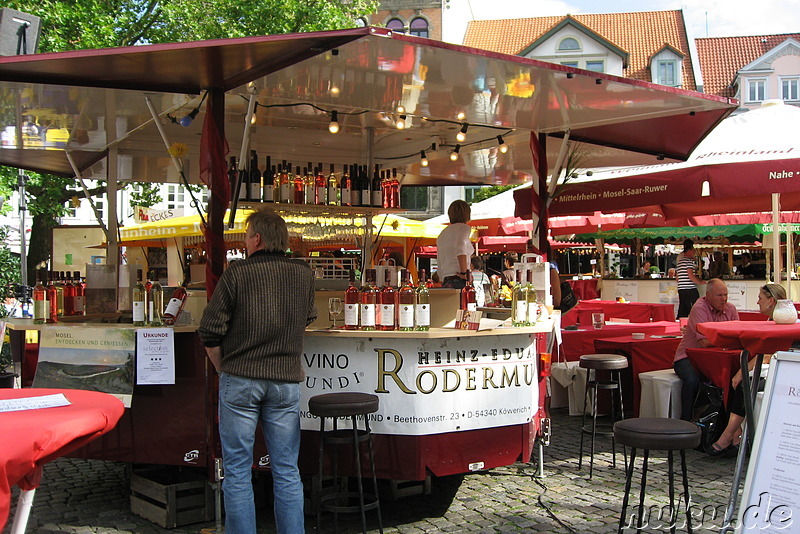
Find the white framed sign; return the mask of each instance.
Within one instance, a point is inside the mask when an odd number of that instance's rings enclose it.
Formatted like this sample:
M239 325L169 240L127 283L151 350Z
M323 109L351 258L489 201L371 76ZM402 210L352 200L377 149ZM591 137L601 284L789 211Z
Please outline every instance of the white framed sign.
M439 338L419 338L412 335L387 338L353 338L342 332L342 336L306 336L304 343L303 366L307 376L301 391L301 425L304 430L319 430L319 420L307 411L308 401L314 395L343 391L372 393L379 397L379 411L369 416L371 431L378 433L409 435L424 435L523 424L530 421L538 409L538 381L535 345L530 334Z
M800 533L800 479L796 476L800 461L800 352L778 352L772 358L763 400L757 422L754 441L747 472L738 517L740 531L766 533Z

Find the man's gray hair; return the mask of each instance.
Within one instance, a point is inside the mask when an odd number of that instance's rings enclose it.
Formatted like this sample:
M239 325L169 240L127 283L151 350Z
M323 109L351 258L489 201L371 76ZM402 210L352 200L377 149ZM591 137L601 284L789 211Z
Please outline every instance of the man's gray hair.
M264 250L268 252L284 252L288 249L289 245L288 229L284 219L273 210L268 208L252 212L246 219L246 226L250 228L251 233L260 235L261 239L264 244Z

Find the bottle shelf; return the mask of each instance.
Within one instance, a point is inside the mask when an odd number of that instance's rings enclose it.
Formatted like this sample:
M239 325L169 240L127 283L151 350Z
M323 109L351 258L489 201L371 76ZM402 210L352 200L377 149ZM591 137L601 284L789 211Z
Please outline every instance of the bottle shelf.
M237 208L250 209L259 209L265 207L270 207L280 215L288 214L286 215L301 216L305 215L318 216L334 216L369 217L377 215L393 213L401 213L407 211L399 208L367 207L358 207L330 205L300 204L244 201L241 200L237 202Z

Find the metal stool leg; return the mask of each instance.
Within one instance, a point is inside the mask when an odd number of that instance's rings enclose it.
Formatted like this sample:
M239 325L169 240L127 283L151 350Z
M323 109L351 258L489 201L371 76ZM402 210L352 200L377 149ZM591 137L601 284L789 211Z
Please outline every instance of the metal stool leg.
M687 469L686 463L685 450L681 449L680 451L682 470L683 483L684 487L685 508L687 523L687 533L692 534L691 515L691 501L688 482Z
M619 524L618 530L618 534L622 534L624 529L625 521L626 517L625 516L628 504L634 465L634 461L636 453L636 448L632 446L631 453L631 458L627 469L625 490Z
M579 454L579 464L578 468L581 469L582 465L583 455L584 432L586 415L586 409L589 391L589 381L591 370L587 368L587 373L585 382L584 397L583 409L582 413L581 432L581 438Z
M374 495L377 502L378 501L377 510L379 530L380 534L383 534L382 519L379 498L379 493L374 458L371 433L368 421L368 416L365 416L365 426L368 436L367 442L368 444L369 458L372 475Z
M625 419L624 409L624 405L622 388L621 375L621 371L617 371L617 375L618 389L620 421ZM625 445L622 445L624 464L627 469L627 454ZM616 447L613 441L612 442L612 447ZM612 440L614 439L613 430L612 432ZM613 420L612 422L612 430L613 428Z
M321 532L322 491L322 485L324 458L324 436L325 418L320 416L319 452L318 471L318 480L316 483L315 502L316 510L316 531L317 533Z
M610 392L610 406L611 404L610 422L612 430L611 435L612 457L612 468L616 468L616 447L615 438L613 432L613 427L616 420L617 401L615 398L615 390L620 391L620 376L619 372L610 371L610 381L614 383L615 385Z
M593 460L595 448L596 426L597 412L598 388L596 370L593 374L594 378L593 383L592 416L592 430L591 439L590 462L590 469L589 478L591 479L593 475Z
M351 416L353 431L353 441L354 457L360 509L363 533L367 534L366 519L364 508L365 504L364 500L363 483L361 476L361 469L359 440L356 416Z
M647 470L650 449L644 449L643 459L642 474L640 492L640 497L638 509L637 530L641 530L642 526L644 510L645 493Z
M674 480L673 457L673 450L668 450L668 473L669 493L670 505L669 509L670 525L670 530L671 534L675 534L677 519L676 509L674 501Z

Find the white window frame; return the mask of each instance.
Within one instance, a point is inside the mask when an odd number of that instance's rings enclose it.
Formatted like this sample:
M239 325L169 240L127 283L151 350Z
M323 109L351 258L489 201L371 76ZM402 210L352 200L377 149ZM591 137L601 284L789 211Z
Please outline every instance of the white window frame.
M680 85L679 78L679 66L677 61L673 59L666 59L662 60L657 60L656 65L657 74L656 75L657 83L663 85L673 87L677 87ZM671 66L673 70L673 83L667 83L665 76L662 76L662 66L666 67Z
M167 188L166 203L167 209L174 209L183 208L185 204L185 189L183 185L175 184L167 184Z
M788 101L796 101L800 100L800 78L796 77L780 77L780 96L781 100ZM793 91L791 88L788 96L784 90L784 83L794 84Z
M605 71L605 61L603 60L593 59L590 59L586 60L585 65L586 70L589 70L593 72L604 73ZM591 63L597 63L601 66L600 70L593 69L589 67L590 62Z
M767 91L767 78L749 78L746 80L745 91L745 101L752 103L757 102L761 102L766 99ZM762 89L762 98L751 98L751 87L752 87L760 82Z
M579 52L583 50L582 44L580 40L573 36L566 36L560 40L557 47L557 52L562 53L570 53ZM571 39L576 42L578 46L577 48L562 48L562 44L566 41Z
M561 65L565 66L569 66L575 68L579 68L580 66L579 61L577 60L571 60L567 61L561 61Z

